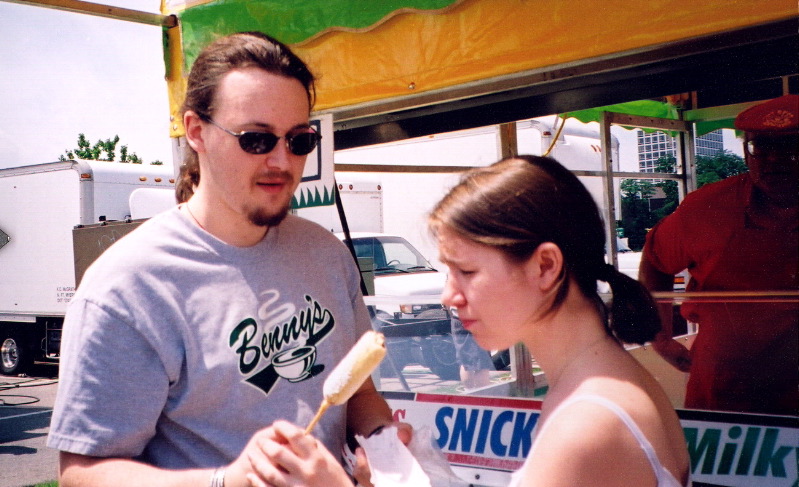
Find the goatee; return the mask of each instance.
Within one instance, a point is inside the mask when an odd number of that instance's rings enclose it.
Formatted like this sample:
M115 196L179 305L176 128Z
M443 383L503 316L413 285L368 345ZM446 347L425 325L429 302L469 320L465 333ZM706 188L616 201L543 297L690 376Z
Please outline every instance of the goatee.
M253 225L264 227L271 227L279 225L285 218L289 211L290 205L287 205L277 211L268 213L265 211L257 211L250 213L249 220Z
M249 213L249 221L256 226L267 227L277 226L284 220L290 209L291 201L289 200L282 207L275 209L255 209ZM271 170L263 176L268 179L281 180L286 184L296 189L294 182L294 177L292 173L288 171L275 170Z

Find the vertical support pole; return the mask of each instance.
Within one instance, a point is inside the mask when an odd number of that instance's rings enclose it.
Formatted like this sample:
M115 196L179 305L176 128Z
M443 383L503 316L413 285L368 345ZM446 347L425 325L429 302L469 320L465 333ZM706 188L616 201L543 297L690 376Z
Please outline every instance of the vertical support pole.
M606 251L608 258L608 262L618 269L616 231L615 190L614 185L613 170L611 128L611 123L609 112L603 112L600 122L600 136L603 170L603 177L605 211Z
M510 352L512 374L516 380L512 383L511 388L510 395L517 397L531 397L534 395L535 381L532 370L532 358L530 352L522 343L515 345ZM512 157L518 155L517 127L515 122L511 122L499 125L499 150L501 158Z
M173 162L173 174L176 181L180 178L180 170L184 160L187 145L187 141L185 135L182 136L171 138L171 142Z
M499 136L500 152L499 156L502 158L512 157L518 155L518 147L516 122L510 122L499 125Z
M697 185L696 180L695 131L695 125L686 132L681 131L677 138L677 165L676 172L682 175L681 184L679 188L679 194L678 198L680 202L690 192L695 190Z

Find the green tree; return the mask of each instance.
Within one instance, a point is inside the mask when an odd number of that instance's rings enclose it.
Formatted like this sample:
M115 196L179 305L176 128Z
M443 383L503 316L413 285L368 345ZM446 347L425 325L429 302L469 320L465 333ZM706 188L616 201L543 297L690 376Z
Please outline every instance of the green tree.
M83 133L79 133L78 137L76 149L67 149L64 154L59 156L60 161L76 159L107 161L116 161L116 148L120 138L116 134L113 139L99 140L92 145ZM130 153L127 145L122 145L119 150L120 154L119 162L124 163L143 164L144 161L135 153ZM152 165L161 165L164 163L158 159L150 163Z
M674 180L662 180L654 184L661 190L665 197L661 206L653 210L654 218L656 222L673 212L677 207L679 203L679 191L678 182ZM676 158L671 155L660 157L655 165L655 172L672 173L676 173Z
M673 212L679 204L678 181L666 180L659 181L627 179L621 182L621 202L622 216L621 225L627 237L631 249L638 250L642 248L646 233L653 225ZM697 156L696 163L697 188L723 179L749 171L744 159L724 149L713 156ZM655 164L655 172L674 173L676 166L675 156L663 156ZM663 192L663 201L659 207L653 208L650 201L658 188Z
M722 150L712 156L696 156L696 170L697 188L725 179L732 176L747 172L748 168L743 158L726 150ZM655 184L663 191L665 198L663 205L655 211L657 221L674 212L679 203L678 184L676 180L665 180ZM664 156L659 159L655 166L655 172L675 173L676 160L675 156Z
M698 156L696 161L697 169L697 187L722 180L728 177L748 172L748 169L743 158L728 151L724 150L713 156Z
M647 230L655 223L654 217L650 207L650 199L655 193L655 185L649 180L627 179L621 181L621 208L622 218L621 225L624 231L631 249L638 250L642 248Z

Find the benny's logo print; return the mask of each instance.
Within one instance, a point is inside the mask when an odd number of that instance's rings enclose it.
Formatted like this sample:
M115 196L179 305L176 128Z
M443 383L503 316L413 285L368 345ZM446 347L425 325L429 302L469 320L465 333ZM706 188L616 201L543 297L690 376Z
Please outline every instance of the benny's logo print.
M280 302L279 291L271 290L260 294L265 299L258 312L258 320L251 318L244 319L233 329L229 337L229 345L238 356L240 373L246 377L246 382L260 389L268 396L278 381L282 378L292 383L301 382L319 374L324 370L325 366L317 363L317 350L316 345L332 332L335 326L335 320L332 313L309 295L304 296L307 305L298 311L292 302Z
M272 360L272 366L277 374L290 382L299 382L316 375L314 369L316 357L316 347L306 345L282 351L275 355ZM325 366L319 366L323 369Z

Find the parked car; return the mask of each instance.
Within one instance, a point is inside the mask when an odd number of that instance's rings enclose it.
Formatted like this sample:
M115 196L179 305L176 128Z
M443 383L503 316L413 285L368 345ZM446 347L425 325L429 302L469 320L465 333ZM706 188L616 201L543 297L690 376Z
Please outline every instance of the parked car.
M389 358L381 366L382 376L395 376L408 365L419 364L427 368L444 380L459 380L460 366L457 360L451 333L450 315L439 302L447 275L434 268L426 258L403 237L378 233L352 232L351 236L356 256L374 259L374 305L370 306L374 328L386 335ZM343 241L344 234L336 234Z
M351 236L357 258L367 257L373 259L374 285L374 295L379 296L440 296L447 276L433 267L430 263L415 247L402 237L388 234L365 232L351 232ZM407 317L414 317L426 309L441 308L436 304L421 305L417 304L400 304L396 309L388 310L393 315L398 311ZM335 234L343 241L345 237L342 233Z

